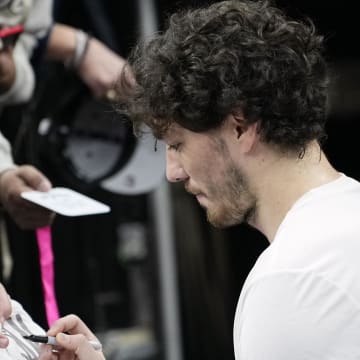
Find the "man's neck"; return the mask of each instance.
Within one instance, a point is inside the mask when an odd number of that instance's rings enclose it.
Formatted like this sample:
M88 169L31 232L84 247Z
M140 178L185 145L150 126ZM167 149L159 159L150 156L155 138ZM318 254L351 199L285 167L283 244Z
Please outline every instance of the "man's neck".
M314 141L307 146L304 156L300 158L299 156L279 153L271 150L263 152L261 165L257 166L256 170L257 174L253 178L257 179L256 184L253 190L256 194L258 202L258 207L252 225L259 230L272 242L280 225L288 211L299 198L310 190L317 187L332 181L341 176L331 165L322 151L318 143Z

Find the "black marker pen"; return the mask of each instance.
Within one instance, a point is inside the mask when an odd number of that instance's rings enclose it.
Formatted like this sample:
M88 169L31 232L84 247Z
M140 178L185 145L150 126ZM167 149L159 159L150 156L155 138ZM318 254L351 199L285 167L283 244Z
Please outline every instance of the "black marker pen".
M27 335L29 336L23 335L24 338L33 342L42 343L52 345L54 346L59 345L56 340L56 338L51 336L33 335ZM100 342L96 341L89 341L90 345L96 350L101 350L102 348L102 346Z

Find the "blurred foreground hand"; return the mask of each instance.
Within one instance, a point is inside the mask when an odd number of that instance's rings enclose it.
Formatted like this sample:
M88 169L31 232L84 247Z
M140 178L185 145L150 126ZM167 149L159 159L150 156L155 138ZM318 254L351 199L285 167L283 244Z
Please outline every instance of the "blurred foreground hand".
M2 205L19 227L24 230L31 230L51 224L56 214L49 210L23 199L20 195L22 192L35 190L42 191L49 191L52 187L50 181L38 170L34 167L29 165L25 165L12 169L6 170L0 174L0 201Z

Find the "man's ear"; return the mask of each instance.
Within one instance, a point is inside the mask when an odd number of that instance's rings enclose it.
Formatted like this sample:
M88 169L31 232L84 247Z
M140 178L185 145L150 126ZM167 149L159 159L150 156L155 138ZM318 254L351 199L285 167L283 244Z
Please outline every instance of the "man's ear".
M258 126L257 122L249 124L247 123L245 118L241 110L239 110L231 114L233 131L242 148L244 152L249 152L257 141L259 137Z
M237 137L238 140L247 129L248 125L247 125L243 114L241 110L237 110L237 111L232 113L231 116L236 137Z

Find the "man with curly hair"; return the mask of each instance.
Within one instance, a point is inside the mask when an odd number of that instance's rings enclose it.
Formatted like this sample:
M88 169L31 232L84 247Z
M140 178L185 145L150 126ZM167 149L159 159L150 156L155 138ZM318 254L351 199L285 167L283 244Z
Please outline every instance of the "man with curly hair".
M141 132L143 124L149 126L156 137L167 143L167 179L173 182L181 182L206 210L209 221L218 228L246 222L263 233L269 241L269 247L262 253L245 282L238 302L234 326L234 345L236 360L360 359L360 270L358 264L360 249L360 183L333 169L321 147L326 117L328 82L328 70L322 54L323 40L310 21L298 21L288 18L282 11L265 1L238 0L220 2L205 8L180 12L171 17L168 29L136 48L130 62L136 84L131 84L126 106L136 129ZM51 335L67 330L74 324L65 317L50 330ZM77 335L63 345L68 348L88 349L88 345ZM77 320L78 330L87 329Z

